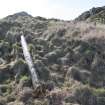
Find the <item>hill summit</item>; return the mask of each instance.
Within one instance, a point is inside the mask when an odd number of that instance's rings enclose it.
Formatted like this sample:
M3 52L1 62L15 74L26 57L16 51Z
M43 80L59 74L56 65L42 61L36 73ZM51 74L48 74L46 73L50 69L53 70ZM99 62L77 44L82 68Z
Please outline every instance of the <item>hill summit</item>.
M87 11L83 13L78 17L74 20L81 21L87 21L85 20L89 21L93 22L92 21L96 22L105 23L105 6L101 7L94 7L88 11Z

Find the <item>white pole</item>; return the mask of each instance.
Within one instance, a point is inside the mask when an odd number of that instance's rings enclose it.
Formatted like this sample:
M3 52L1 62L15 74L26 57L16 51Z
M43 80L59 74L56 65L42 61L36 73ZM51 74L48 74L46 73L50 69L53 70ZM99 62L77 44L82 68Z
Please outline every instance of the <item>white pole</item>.
M23 51L24 56L27 63L29 67L29 68L32 78L33 87L36 89L39 85L39 81L37 76L36 69L34 67L30 54L28 50L27 43L24 36L22 34L21 39L21 43Z

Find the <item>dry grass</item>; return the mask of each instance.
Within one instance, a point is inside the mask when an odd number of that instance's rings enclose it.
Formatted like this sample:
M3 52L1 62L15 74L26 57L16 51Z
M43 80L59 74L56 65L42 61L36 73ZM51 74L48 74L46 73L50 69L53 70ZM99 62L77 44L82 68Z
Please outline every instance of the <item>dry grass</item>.
M95 23L80 22L74 24L73 23L69 23L69 25L67 25L67 29L66 36L70 36L68 37L72 38L76 37L83 40L86 40L94 38L103 38L101 39L105 38L105 25L101 24L96 24L95 26Z

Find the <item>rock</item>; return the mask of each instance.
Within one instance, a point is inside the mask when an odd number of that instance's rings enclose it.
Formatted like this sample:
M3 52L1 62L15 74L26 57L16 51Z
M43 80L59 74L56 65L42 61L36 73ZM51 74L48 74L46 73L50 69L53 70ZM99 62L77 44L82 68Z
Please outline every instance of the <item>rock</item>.
M105 11L105 6L102 7L98 7L96 8L94 7L88 11L87 11L83 13L78 17L74 20L79 21L86 21L87 19L92 17L95 16L99 15L99 17L102 17L98 14L101 13L104 11Z
M24 87L26 88L22 88L24 89L18 93L18 99L21 101L26 103L29 99L33 97L33 90L27 87Z
M69 58L63 57L59 58L58 58L57 62L59 63L57 64L64 65L69 65L70 61L69 62Z
M55 62L57 58L56 52L51 52L45 55L45 56L48 60L50 62Z
M16 102L11 102L6 105L26 105L22 102L14 101Z
M89 11L91 15L91 16L96 14L100 12L105 10L105 7L96 7L98 8L93 7L93 8L89 10L91 11Z
M81 83L85 83L89 82L89 81L91 74L88 70L82 70L81 68L73 66L74 67L70 67L67 72L66 78L68 79L66 80L70 80L70 78L73 78L75 80L83 82Z
M58 58L63 56L64 54L63 50L61 49L57 49L54 51L50 52L43 57L47 58L49 63L53 63L57 62L57 60Z
M60 65L56 64L52 64L50 67L50 69L53 73L55 71L56 72L60 72Z
M87 12L81 14L78 18L74 19L77 21L84 21L91 16L89 11L85 11Z

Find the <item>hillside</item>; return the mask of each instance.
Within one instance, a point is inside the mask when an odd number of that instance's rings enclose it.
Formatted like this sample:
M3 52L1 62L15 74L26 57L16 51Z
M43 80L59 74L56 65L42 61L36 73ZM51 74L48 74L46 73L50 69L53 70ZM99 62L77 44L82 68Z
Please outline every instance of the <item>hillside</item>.
M91 22L87 22L87 18L83 19L79 17L77 22L73 21L66 21L55 19L48 19L41 17L33 17L25 12L21 12L6 17L0 20L0 105L104 105L105 103L105 24L95 24ZM31 77L28 66L24 58L24 57L20 40L21 35L25 36L32 59L41 85L35 90L33 87ZM97 14L100 14L105 10L101 11ZM97 16L95 13L92 17Z
M83 21L94 22L101 23L105 24L105 6L101 7L94 7L88 11L87 11L83 13L74 20L78 21Z

